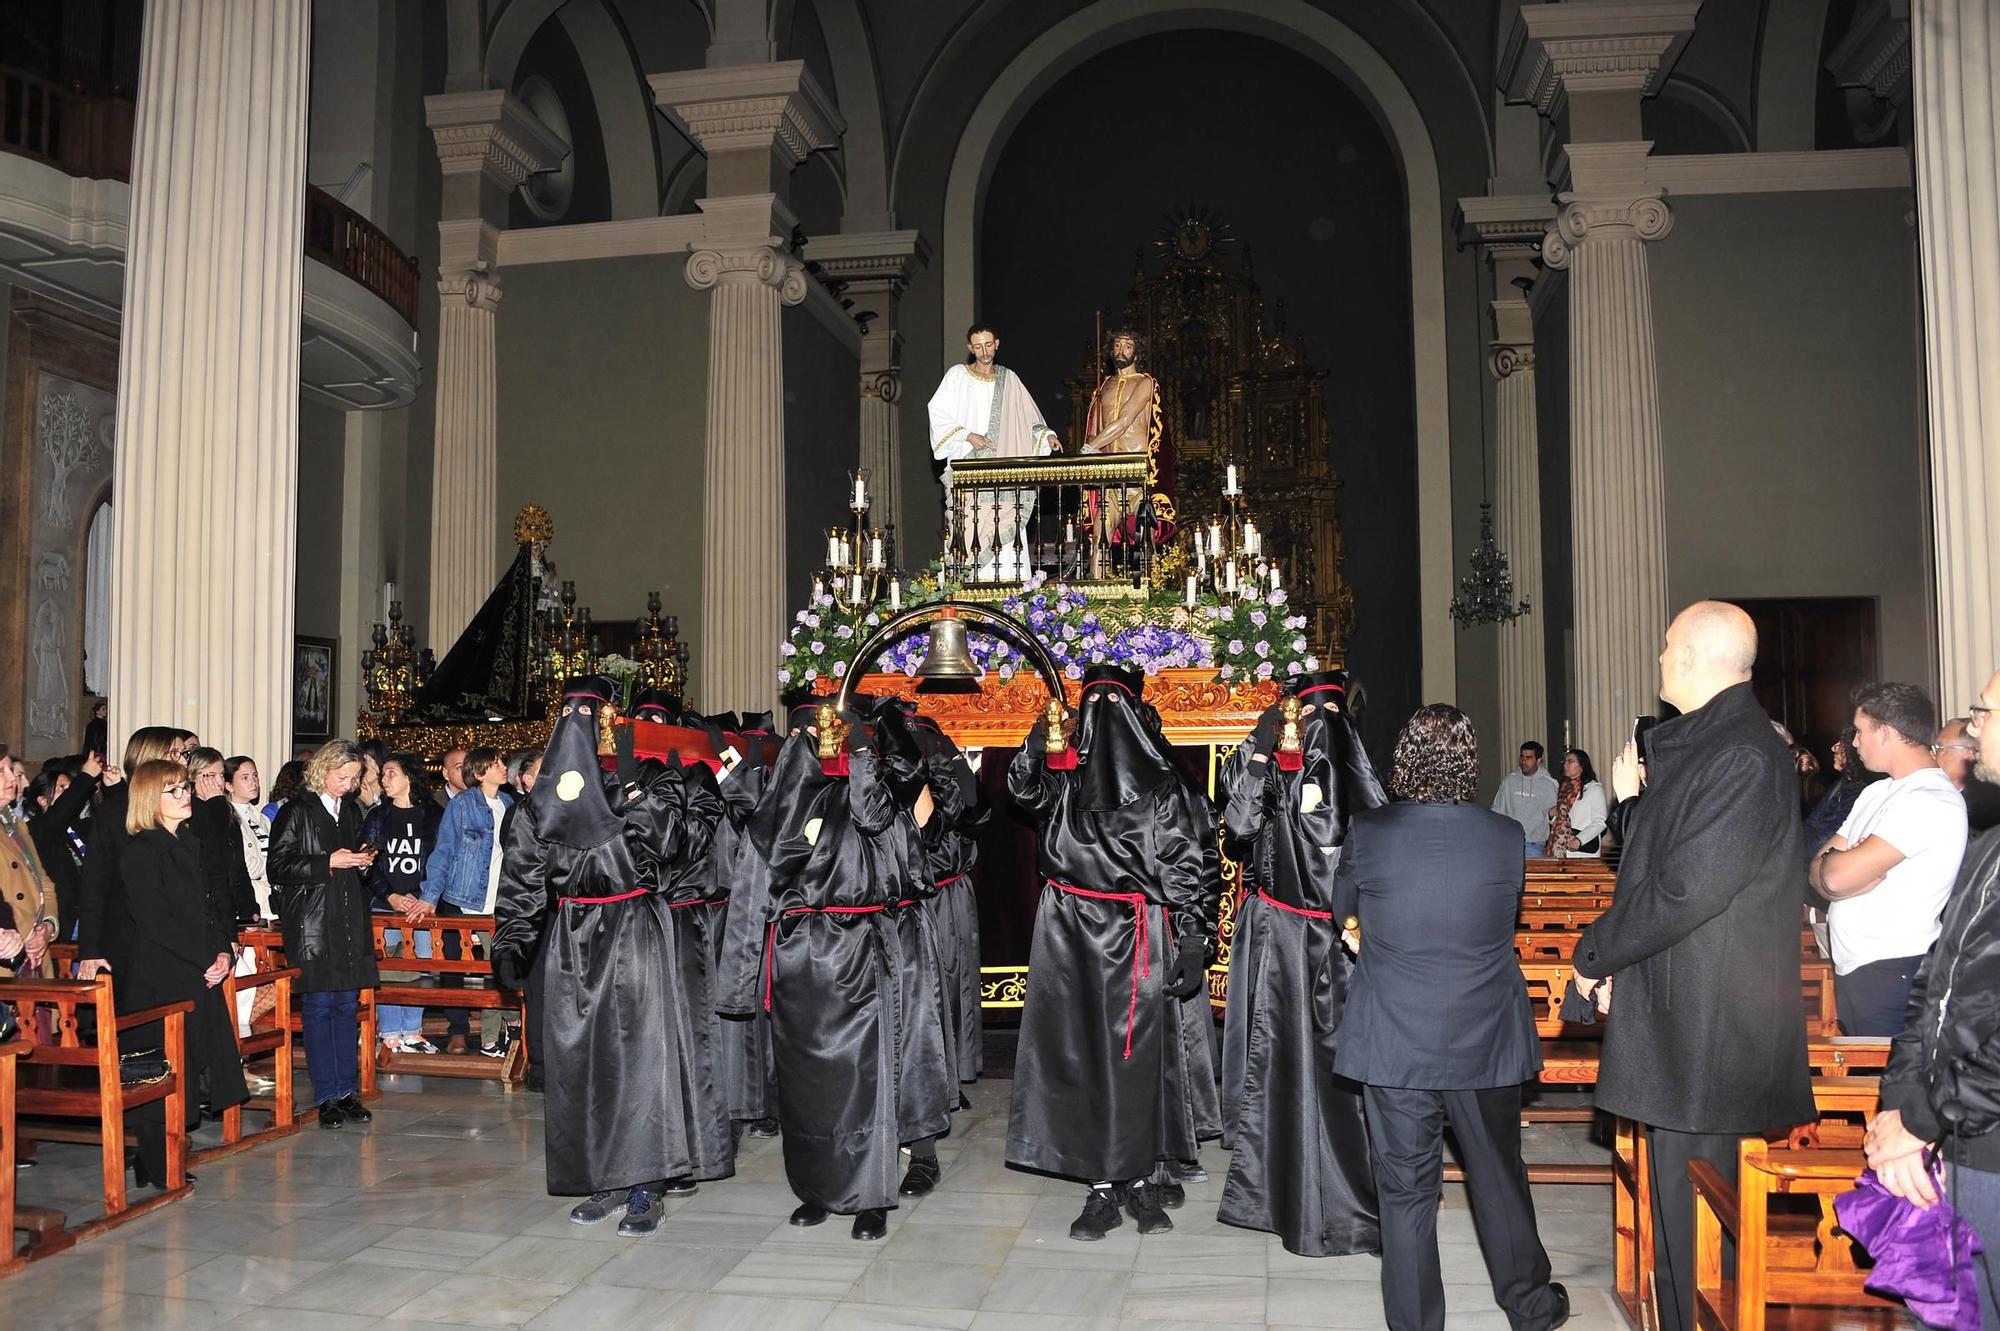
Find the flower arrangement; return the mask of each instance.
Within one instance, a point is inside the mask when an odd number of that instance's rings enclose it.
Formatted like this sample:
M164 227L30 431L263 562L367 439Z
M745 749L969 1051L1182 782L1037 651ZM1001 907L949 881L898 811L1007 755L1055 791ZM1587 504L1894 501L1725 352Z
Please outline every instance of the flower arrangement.
M1093 600L1082 591L1037 573L1017 593L1002 600L1000 609L1026 624L1040 639L1068 678L1080 679L1090 665L1107 662L1151 674L1174 668L1217 669L1224 680L1269 680L1319 668L1304 637L1305 617L1285 614L1286 595L1281 589L1251 600L1198 596L1194 607L1161 592L1148 598ZM821 679L841 680L858 639L881 625L888 613L883 605L845 611L823 590L795 618L786 642L780 644L779 684L788 691L809 689ZM1009 642L968 625L968 644L975 663L1004 682L1030 666ZM876 661L876 670L914 676L927 647L920 633L897 642ZM934 580L915 579L907 604L918 605L941 598Z

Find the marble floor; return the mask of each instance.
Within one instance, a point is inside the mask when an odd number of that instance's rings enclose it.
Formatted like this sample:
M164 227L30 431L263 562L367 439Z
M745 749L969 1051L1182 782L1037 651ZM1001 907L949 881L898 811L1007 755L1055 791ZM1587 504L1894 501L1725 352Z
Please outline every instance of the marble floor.
M1191 1187L1173 1233L1140 1239L1129 1223L1096 1245L1065 1237L1081 1199L1078 1186L1007 1169L1002 1160L1008 1083L991 1080L970 1088L973 1106L940 1149L946 1170L938 1192L892 1213L886 1241L856 1244L838 1218L816 1229L793 1229L778 1142L748 1141L737 1176L675 1202L655 1237L623 1240L611 1222L585 1229L566 1220L571 1201L545 1195L540 1097L481 1083L386 1077L372 1126L326 1132L309 1122L297 1137L203 1167L192 1197L0 1282L1 1322L53 1331L71 1327L219 1327L317 1331L433 1325L550 1328L741 1328L745 1331L882 1327L1085 1329L1229 1326L1369 1328L1382 1325L1377 1258L1294 1258L1267 1235L1223 1226L1213 1218L1228 1155L1214 1146L1204 1153L1212 1181ZM1576 1331L1622 1328L1609 1292L1611 1205L1608 1187L1537 1186L1540 1230L1574 1302ZM1505 1331L1505 1319L1493 1304L1461 1190L1450 1187L1440 1227L1451 1331ZM94 1148L45 1145L42 1165L20 1175L23 1200L85 1211L98 1186ZM1530 1128L1530 1159L1603 1159L1580 1126Z

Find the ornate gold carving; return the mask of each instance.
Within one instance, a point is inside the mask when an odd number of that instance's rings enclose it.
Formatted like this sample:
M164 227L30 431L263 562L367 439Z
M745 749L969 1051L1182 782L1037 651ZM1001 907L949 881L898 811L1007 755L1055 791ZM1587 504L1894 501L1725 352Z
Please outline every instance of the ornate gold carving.
M980 994L981 1008L1002 1010L1023 1008L1027 989L1028 967L1024 965L1012 966L981 966Z
M555 531L551 517L543 507L537 504L529 503L521 507L514 520L513 533L517 544L549 544L553 539Z
M951 694L918 693L916 679L900 674L867 674L855 682L856 693L910 700L961 746L1013 746L1021 744L1050 701L1044 685L1029 671L1003 683L990 675L977 693ZM1144 699L1160 713L1163 731L1171 744L1237 744L1249 733L1264 710L1278 701L1281 691L1276 681L1225 683L1210 669L1164 669L1146 680ZM822 677L813 687L822 696L837 692L841 681ZM1065 682L1067 705L1077 707L1081 691L1079 681Z

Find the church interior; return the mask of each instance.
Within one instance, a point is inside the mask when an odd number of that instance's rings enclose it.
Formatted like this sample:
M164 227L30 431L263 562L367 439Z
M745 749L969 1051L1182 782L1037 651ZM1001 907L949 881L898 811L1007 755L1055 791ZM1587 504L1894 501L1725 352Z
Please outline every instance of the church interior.
M221 0L9 0L0 19L0 742L27 770L152 725L180 727L273 773L332 738L375 738L422 756L544 743L562 679L600 672L673 698L672 725L815 706L864 672L913 694L921 639L875 665L848 651L891 613L951 596L1028 620L1083 613L1086 646L1055 661L1073 683L1106 659L1142 667L1191 780L1206 784L1291 676L1345 670L1358 737L1385 775L1403 720L1424 703L1454 703L1477 727L1482 790L1512 771L1521 741L1614 757L1656 701L1663 627L1690 601L1734 601L1757 625L1756 698L1823 765L1868 681L1905 680L1959 713L2000 661L1989 519L1998 511L2000 109L1989 96L2000 28L1985 0ZM784 1224L785 1170L771 1142L746 1143L736 1179L674 1202L650 1256L572 1229L542 1185L540 1096L420 1060L365 1069L376 1117L364 1147L311 1131L237 1154L220 1121L198 1129L193 1194L124 1226L91 1136L49 1135L5 1202L78 1233L0 1283L66 1325L593 1325L636 1315L679 1326L1382 1326L1374 1257L1305 1258L1209 1219L1229 1157L1212 1143L1175 1233L1065 1251L1069 1198L1002 1163L1010 1023L1026 978L1034 891L980 883L989 1032L1001 1054L945 1148L946 1185L895 1220L880 1256ZM1545 1236L1581 1327L1650 1326L1628 1140L1589 1108L1589 1077L1523 953L1553 1061L1526 1145ZM943 463L935 399L982 330L1056 443L1052 455ZM1043 699L1034 662L981 634L969 645L988 690L941 704L994 796ZM1448 1180L1443 1225L1450 1328L1498 1325L1461 1184ZM1134 459L1088 454L1123 331L1155 387ZM993 832L981 874L1034 877L1033 830ZM1915 1323L1859 1288L1791 1311ZM1792 1234L1793 1286L1839 1263ZM1814 1043L1826 1077L1880 1064ZM1219 1022L1228 954L1210 976Z

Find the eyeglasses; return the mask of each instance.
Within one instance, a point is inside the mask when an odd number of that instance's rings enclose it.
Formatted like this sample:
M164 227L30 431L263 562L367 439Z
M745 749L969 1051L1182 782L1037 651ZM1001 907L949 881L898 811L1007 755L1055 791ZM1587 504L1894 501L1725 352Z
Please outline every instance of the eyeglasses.
M1958 742L1934 745L1932 750L1934 755L1947 750L1956 750L1976 754L1980 751L1976 744L1959 743Z
M183 781L163 787L161 791L162 796L170 798L184 797L190 795L192 787L190 783Z
M1966 723L1966 733L1969 738L1979 737L1988 716L1995 709L1975 704L1968 707L1968 719Z

